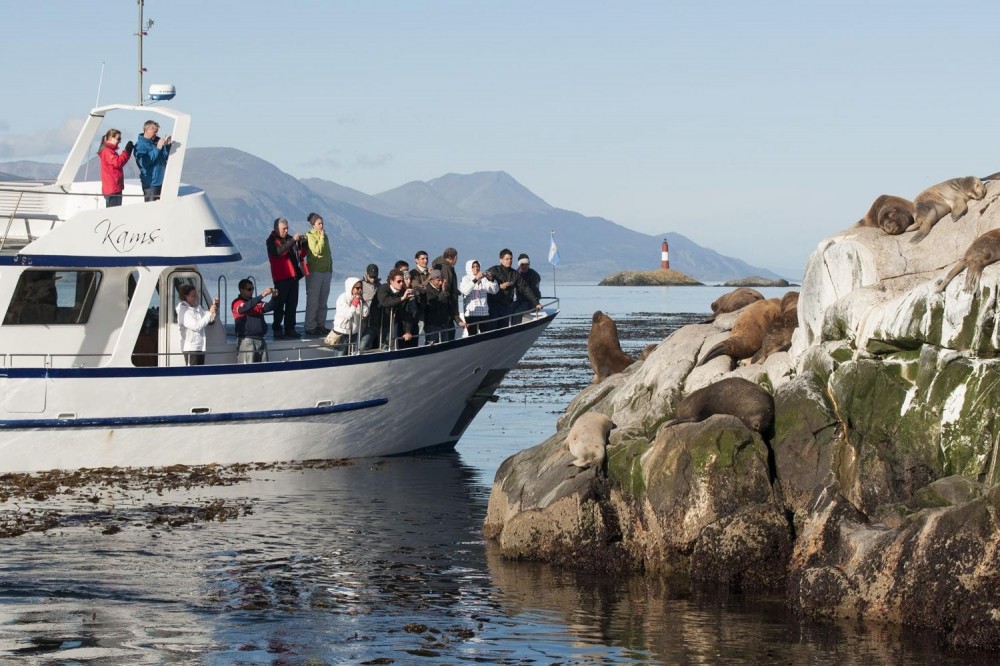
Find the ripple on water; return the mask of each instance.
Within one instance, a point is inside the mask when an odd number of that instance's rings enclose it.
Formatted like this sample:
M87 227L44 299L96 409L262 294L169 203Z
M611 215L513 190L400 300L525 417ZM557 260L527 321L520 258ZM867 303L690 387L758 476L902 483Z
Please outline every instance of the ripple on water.
M0 540L0 655L44 661L118 663L492 663L638 664L655 663L973 663L939 651L930 638L903 631L838 624L810 624L787 615L779 599L686 593L662 581L633 578L609 580L534 563L504 561L480 534L494 472L504 458L553 434L556 416L592 376L585 354L590 314L561 316L501 386L498 403L488 405L460 443L458 452L357 462L346 467L244 470L246 479L235 484L163 491L98 488L96 504L80 497L49 500L72 515L55 529ZM636 355L645 345L704 315L616 314L625 352ZM251 509L231 520L151 521L163 507L203 507L218 502ZM110 515L121 531L103 534Z

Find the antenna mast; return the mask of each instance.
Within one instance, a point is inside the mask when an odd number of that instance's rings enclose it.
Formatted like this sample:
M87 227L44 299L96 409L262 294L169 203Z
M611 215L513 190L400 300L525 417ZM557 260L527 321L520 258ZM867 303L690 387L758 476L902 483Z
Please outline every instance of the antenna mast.
M153 19L147 20L144 26L143 18L144 0L137 0L138 6L138 29L137 33L138 43L138 105L143 106L143 73L147 71L143 64L143 38L148 35L148 31L154 24Z

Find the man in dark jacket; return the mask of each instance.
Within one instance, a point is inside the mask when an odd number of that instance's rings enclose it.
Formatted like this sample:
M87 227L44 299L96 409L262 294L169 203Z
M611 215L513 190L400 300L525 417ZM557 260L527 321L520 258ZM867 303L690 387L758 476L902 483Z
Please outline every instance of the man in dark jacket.
M452 247L447 247L441 255L433 261L432 267L441 271L442 275L442 291L448 294L452 319L456 321L459 319L459 282L454 268L458 258L458 251ZM455 336L455 328L450 328L441 332L441 341L447 341L453 340Z
M452 313L449 295L442 290L443 278L440 269L431 269L428 273L428 278L424 292L420 299L424 316L424 332L426 344L434 344L441 341L441 333L446 330L453 331L457 323Z
M523 281L534 296L540 302L541 298L540 283L540 275L530 267L530 259L527 254L523 253L518 256L517 270L519 278ZM518 299L515 304L514 312L517 313L527 311L532 309L531 304L527 299Z
M418 250L414 256L415 266L410 272L410 286L414 289L418 306L417 323L417 331L419 335L423 336L425 332L424 313L425 297L425 292L429 277L428 255L426 251L422 250Z
M274 221L273 230L265 242L274 286L277 292L273 314L273 332L275 339L285 338L294 339L300 337L295 329L295 322L299 291L299 281L309 273L304 258L308 252L308 242L303 233L292 235L288 233L288 221L279 217Z
M274 309L276 299L272 298L269 302L263 304L263 298L274 293L271 287L265 288L261 294L253 297L253 282L248 279L243 279L238 283L239 295L231 304L238 344L238 359L240 363L247 363L267 361L266 343L264 339L267 329L263 314Z
M388 273L386 283L380 286L375 295L375 301L378 305L377 312L373 307L371 325L380 332L381 347L391 349L408 347L410 342L416 339L415 321L416 306L413 290L406 288L403 274L400 270L394 269Z
M531 291L527 285L520 277L517 270L512 269L512 260L513 256L511 250L504 248L499 254L500 263L489 269L486 274L492 274L494 280L498 283L499 289L497 293L488 295L488 301L491 319L495 320L501 317L508 317L514 312L515 300L526 300L532 308L537 309L541 308L538 298ZM491 328L509 326L511 322L509 318L505 320L491 322Z

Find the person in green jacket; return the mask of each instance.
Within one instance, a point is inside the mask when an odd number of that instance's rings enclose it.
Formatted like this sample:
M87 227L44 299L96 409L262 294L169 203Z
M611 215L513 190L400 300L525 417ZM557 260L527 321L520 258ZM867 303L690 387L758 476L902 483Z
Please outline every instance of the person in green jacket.
M308 215L307 220L312 227L306 234L308 249L307 258L309 273L306 277L306 298L305 331L306 335L325 335L331 331L325 326L328 308L328 302L332 273L332 255L328 236L325 234L323 217L314 212Z

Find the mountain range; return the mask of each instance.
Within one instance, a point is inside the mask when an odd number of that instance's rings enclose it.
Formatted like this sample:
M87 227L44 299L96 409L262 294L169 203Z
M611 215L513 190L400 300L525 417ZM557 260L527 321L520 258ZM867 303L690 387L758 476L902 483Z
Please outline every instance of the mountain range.
M379 264L383 276L398 258L411 262L417 249L425 249L433 260L448 245L459 249L459 271L467 259L476 258L485 266L495 264L501 247L531 255L533 267L548 281L553 271L546 260L553 231L561 259L556 269L559 281L596 282L610 274L624 270L650 270L660 267L661 240L669 241L671 268L705 282L718 282L756 275L769 278L781 277L770 271L723 255L672 232L649 236L604 219L553 207L504 171L449 174L427 181L413 181L373 196L327 180L313 178L297 179L257 156L232 148L190 148L187 155L183 180L206 191L244 256L244 263L225 272L234 276L267 274L264 242L277 216L288 218L292 232L309 230L305 217L311 212L322 214L333 249L336 275L360 274L368 263ZM21 161L0 163L0 179L52 179L59 173L59 164ZM95 159L86 168L91 180L100 172ZM138 178L133 161L126 168L126 178Z

